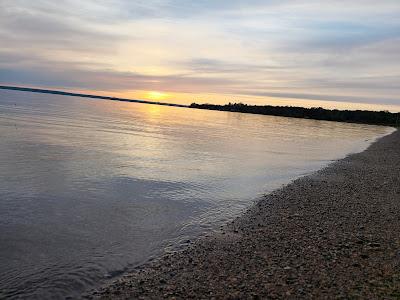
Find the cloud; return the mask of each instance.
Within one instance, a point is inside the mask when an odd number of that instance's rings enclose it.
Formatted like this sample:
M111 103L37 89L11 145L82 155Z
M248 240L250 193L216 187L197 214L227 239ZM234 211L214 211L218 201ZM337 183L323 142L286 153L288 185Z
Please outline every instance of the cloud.
M90 0L86 1L68 0L57 2L46 0L2 0L0 4L0 37L2 44L0 52L0 81L12 84L107 90L156 89L174 92L235 94L249 96L308 98L330 100L396 103L400 89L400 7L398 0L355 0L347 3L343 10L343 1L289 0L280 1L244 0L219 1L209 0L190 1L182 0Z
M59 65L58 67L50 66L33 67L30 69L23 68L19 69L15 68L0 68L0 81L9 84L16 84L21 85L26 84L36 86L75 88L91 90L112 91L151 90L174 91L178 90L181 92L206 92L210 90L224 92L223 87L231 85L236 85L234 81L225 78L217 79L213 79L191 76L192 77L175 75L163 76L155 76L129 72L119 72L103 70L90 71L71 68L66 65Z
M316 100L326 101L345 102L364 103L375 104L379 101L383 101L385 104L392 105L398 105L398 98L389 98L369 97L363 96L365 97L349 96L330 94L323 94L301 93L287 93L281 92L283 93L271 92L260 92L250 91L249 93L245 93L245 95L263 96L277 98L281 98Z
M89 22L67 13L63 16L61 7L59 13L50 14L54 10L47 11L51 5L46 1L38 1L31 5L17 5L18 2L26 3L23 1L5 1L0 3L0 37L2 40L2 49L9 49L18 50L19 47L25 47L25 53L32 49L43 48L71 50L79 51L83 50L88 51L92 51L101 49L105 50L107 45L120 39L122 37L116 32L110 33L98 29ZM43 3L42 7L38 3ZM66 6L64 11L68 11Z

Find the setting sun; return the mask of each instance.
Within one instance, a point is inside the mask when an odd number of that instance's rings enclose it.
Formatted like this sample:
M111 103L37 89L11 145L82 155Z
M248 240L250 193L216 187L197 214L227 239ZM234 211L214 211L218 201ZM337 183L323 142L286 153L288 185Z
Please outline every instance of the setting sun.
M146 96L148 96L146 97L152 100L162 100L166 98L167 96L167 94L165 93L155 91L152 91L148 92Z
M84 298L225 299L270 298L317 299L321 298L400 299L400 0L283 0L99 0L32 0L0 0L0 299L79 299Z

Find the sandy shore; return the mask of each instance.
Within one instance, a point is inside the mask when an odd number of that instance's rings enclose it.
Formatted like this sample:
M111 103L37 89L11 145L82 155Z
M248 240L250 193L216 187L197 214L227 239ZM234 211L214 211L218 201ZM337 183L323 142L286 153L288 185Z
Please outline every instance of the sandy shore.
M362 153L349 156L310 176L302 178L267 196L242 216L231 223L220 233L198 241L183 252L170 255L149 264L98 292L93 296L103 298L232 298L378 298L400 299L400 132L398 131L381 139Z

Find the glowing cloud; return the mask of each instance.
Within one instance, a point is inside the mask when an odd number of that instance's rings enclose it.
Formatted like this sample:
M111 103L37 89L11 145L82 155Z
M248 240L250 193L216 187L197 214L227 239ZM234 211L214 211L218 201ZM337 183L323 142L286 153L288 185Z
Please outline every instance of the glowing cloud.
M199 1L165 0L129 1L125 0L103 1L86 1L70 0L59 2L47 0L2 0L0 4L0 83L7 84L94 91L100 93L132 95L154 100L174 100L186 103L197 101L218 102L239 101L261 104L279 98L289 105L302 100L326 106L326 102L363 103L371 105L391 105L391 110L400 104L400 4L399 0L357 0L346 3L345 11L340 0L322 2L314 0L262 0Z

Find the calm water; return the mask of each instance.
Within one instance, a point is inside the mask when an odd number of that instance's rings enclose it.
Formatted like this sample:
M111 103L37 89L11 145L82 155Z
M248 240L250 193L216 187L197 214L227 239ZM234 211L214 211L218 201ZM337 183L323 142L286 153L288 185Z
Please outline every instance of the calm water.
M365 149L376 138L390 132L389 128L222 112L206 111L18 92L0 91L0 297L52 298L77 297L80 293L128 270L162 252L179 248L188 240L214 229L239 214L261 195L348 154Z

